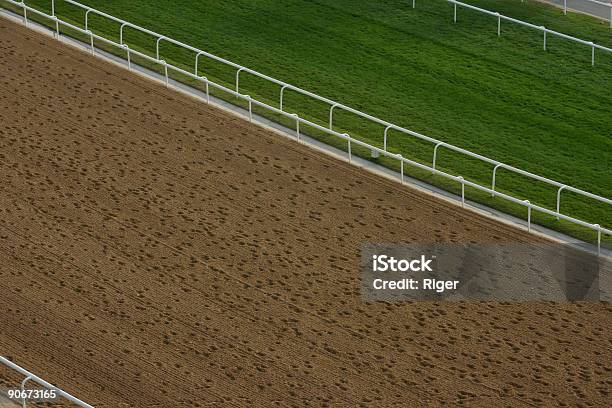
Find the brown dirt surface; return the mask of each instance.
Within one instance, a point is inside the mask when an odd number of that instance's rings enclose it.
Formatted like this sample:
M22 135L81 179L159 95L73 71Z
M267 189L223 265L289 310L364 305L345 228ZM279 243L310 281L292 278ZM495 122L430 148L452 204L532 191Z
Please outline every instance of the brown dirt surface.
M404 303L364 302L359 293L359 258L362 245L369 242L528 242L539 238L351 166L70 47L0 18L0 353L97 407L316 406L439 407L605 406L610 397L611 369L610 305L606 303L520 303L432 302ZM0 385L11 377L0 370Z

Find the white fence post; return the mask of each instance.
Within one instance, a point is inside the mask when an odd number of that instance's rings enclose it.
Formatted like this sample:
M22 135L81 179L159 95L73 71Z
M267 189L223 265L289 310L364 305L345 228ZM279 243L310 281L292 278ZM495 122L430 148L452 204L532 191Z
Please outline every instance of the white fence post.
M543 31L543 49L546 50L547 48L547 32L545 27L543 26L541 26L541 28Z
M567 15L567 0L564 0L564 14Z
M338 103L334 103L330 108L329 119L329 130L333 130L333 112L336 107L340 105Z
M51 8L52 16L55 16L55 0L51 0Z
M501 166L501 165L502 164L498 164L494 167L493 171L492 180L492 191L493 191L491 195L493 197L495 197L496 176L497 169Z
M122 46L124 42L123 41L123 36L124 28L127 23L123 23L122 25L121 23L120 30L120 43Z
M462 208L465 208L465 187L464 178L461 176L459 176L458 179L461 184L461 198Z
M295 114L291 114L291 116L295 117L296 123L296 138L299 143L300 139L300 120L298 115L294 113Z
M205 87L206 97L207 104L210 104L210 99L209 82L207 78L208 77L203 76L202 79L205 83Z
M251 99L250 95L245 95L246 100L247 98L248 104L249 116L249 120L252 124L253 119L252 110L252 97Z
M397 156L400 161L400 170L401 180L401 184L404 184L404 165L403 156L400 154L397 155Z
M240 76L241 71L243 71L243 68L239 68L237 71L236 75L235 86L235 91L238 92L239 92L239 88Z
M130 50L128 45L123 45L124 49L125 47L127 57L128 69L129 70L131 71L131 55Z
M434 170L436 169L437 153L438 147L439 147L444 144L444 142L440 142L435 145L433 154L432 165L432 169Z
M27 376L21 383L21 387L20 387L22 395L22 408L26 408L27 407L26 402L25 389L25 385L31 378L32 380L32 376Z
M92 10L87 10L85 13L85 30L88 30L88 20L89 12Z
M563 186L560 186L557 192L557 214L560 214L560 202L561 194L562 190L566 188L568 186L564 185L561 185ZM558 221L560 219L558 215L557 218Z
M199 57L204 53L201 51L196 54L195 60L194 75L198 76L199 75L198 70Z
M23 22L26 27L27 27L27 22L28 24L27 17L27 7L26 9L25 4L22 0L22 4L24 5L23 10Z
M458 22L457 21L457 5L458 4L454 3L454 23Z
M414 9L416 5L416 0L412 0L412 8Z
M388 131L391 127L392 126L387 126L385 129L384 133L383 148L384 151L387 151L387 147Z
M351 141L351 138L349 134L346 133L343 135L347 137L348 145L348 158L350 164L352 161Z
M160 65L161 63L164 67L165 77L165 84L167 88L169 84L168 66L165 60L160 60Z
M162 36L161 36L157 39L156 46L156 59L160 60L160 41L165 38Z
M497 12L496 15L497 15L498 23L498 31L497 29L498 36L501 36L501 17L499 12Z
M524 202L528 209L528 215L527 220L528 228L528 232L531 232L531 204L529 200L524 200Z
M597 252L599 256L601 252L601 245L602 229L600 225L599 224L595 224L593 225L597 230Z
M283 111L284 95L284 90L289 86L287 85L283 85L281 88L280 93L279 108L282 112Z
M92 32L90 31L88 31L88 33L90 36L90 41L91 51L92 55L95 55L94 41L94 37Z
M595 47L593 42L591 40L590 44L592 52L591 54L592 66L596 65L595 64Z

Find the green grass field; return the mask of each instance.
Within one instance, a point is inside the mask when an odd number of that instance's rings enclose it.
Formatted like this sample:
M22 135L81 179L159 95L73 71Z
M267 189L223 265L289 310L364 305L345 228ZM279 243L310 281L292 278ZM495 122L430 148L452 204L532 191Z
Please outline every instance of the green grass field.
M406 0L367 1L355 0L241 0L161 1L83 0L88 5L394 123L503 162L609 198L612 187L612 55L596 52L596 66L592 68L590 47L549 36L547 52L542 50L542 33L502 21L502 35L498 38L496 18L460 8L458 24L452 24L453 7L442 0L417 1L416 10ZM581 15L565 15L558 9L532 1L508 0L470 0L469 3L611 47L612 31L605 22ZM500 170L497 179L498 190L555 210L556 188ZM611 207L564 191L561 212L608 228L612 227ZM437 164L440 169L486 185L491 181L492 166L440 149ZM381 147L384 128L338 110L335 115L335 129ZM390 150L429 165L434 146L392 131L389 140ZM288 91L284 109L327 125L328 106ZM278 106L279 87L245 74L241 75L241 92ZM595 232L534 212L533 221L586 240L594 241ZM216 82L233 87L236 71L202 58L199 73ZM525 208L467 189L467 197L523 218L527 217ZM195 55L162 42L161 55L167 62L192 70ZM156 40L127 29L124 39L132 47L154 54ZM119 25L90 14L90 30L118 38ZM59 0L56 14L82 25L84 12ZM456 192L460 186L421 171L411 170L409 174ZM30 0L25 3L49 11L50 0ZM343 148L345 144L310 130L311 134ZM377 159L384 165L396 166L392 161Z

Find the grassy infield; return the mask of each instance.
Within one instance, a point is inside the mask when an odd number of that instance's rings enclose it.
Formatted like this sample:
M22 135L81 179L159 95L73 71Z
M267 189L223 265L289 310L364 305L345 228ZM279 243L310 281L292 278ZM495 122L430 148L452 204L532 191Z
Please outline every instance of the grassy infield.
M441 0L418 1L414 11L405 0L370 1L352 0L285 0L281 2L266 0L187 0L126 2L121 0L83 0L88 5L397 124L515 166L606 197L612 192L612 55L596 53L596 67L590 67L590 48L549 35L547 52L542 50L542 33L502 21L502 37L496 36L497 19L459 8L459 23L452 24L452 6ZM603 22L581 15L563 16L560 10L534 2L470 0L472 4L612 47L612 31ZM498 190L555 210L556 189L505 171L498 171ZM488 185L493 167L440 148L437 166L442 170ZM612 208L564 191L561 208L564 213L611 228ZM335 130L348 132L354 137L382 147L383 128L336 109ZM390 131L390 150L425 164L431 164L433 145ZM326 126L329 106L286 91L285 109ZM279 87L242 73L240 91L278 107ZM595 232L534 212L533 221L592 242L596 238ZM201 57L201 75L232 88L236 71ZM467 187L467 197L525 219L526 208L496 199ZM161 55L168 62L191 71L195 55L162 42ZM155 39L126 29L123 40L132 47L154 55ZM90 29L118 39L119 25L90 14ZM457 184L422 171L406 168L408 174L455 192L461 191ZM84 12L57 0L56 13L82 26ZM344 149L344 142L305 128L301 130ZM49 11L50 0L27 0L27 4ZM383 164L396 168L396 161L376 159ZM369 152L354 148L354 153L369 157ZM216 95L234 101L229 95Z

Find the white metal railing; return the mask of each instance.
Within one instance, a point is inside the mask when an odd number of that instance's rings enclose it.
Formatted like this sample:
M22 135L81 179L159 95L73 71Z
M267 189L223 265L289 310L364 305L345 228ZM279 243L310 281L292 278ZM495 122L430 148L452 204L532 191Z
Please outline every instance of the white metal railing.
M477 7L472 5L454 0L444 0L453 5L454 10L453 21L456 23L458 19L458 7L461 7L473 10L485 14L493 16L497 18L497 35L501 37L501 21L503 20L511 22L537 30L542 31L543 35L543 49L547 50L547 35L549 34L581 44L585 45L591 48L591 62L594 67L595 63L595 50L598 49L608 53L612 53L612 49L596 43L588 41L562 33L540 26L500 14L499 12L495 12ZM412 0L412 7L416 8L416 1Z
M602 234L612 235L612 230L560 213L561 191L566 190L611 205L612 200L564 184L514 167L390 123L326 98L317 95L209 53L81 4L73 0L63 0L86 10L86 29L81 28L60 19L54 15L49 15L15 0L4 0L23 9L24 24L27 24L27 11L32 12L55 22L55 36L59 37L60 33L59 26L62 25L89 37L91 53L95 53L94 39L126 51L128 69L131 69L131 56L135 55L164 67L165 84L169 84L169 69L186 76L205 85L206 101L210 103L210 87L218 89L248 103L248 119L253 121L253 105L258 106L271 112L292 120L296 122L296 139L300 142L300 124L306 125L330 135L346 140L348 149L348 161L352 162L352 145L362 146L376 154L391 158L399 161L401 182L404 183L404 166L408 165L457 182L461 184L461 203L465 206L465 185L527 208L527 228L531 232L531 214L533 210L591 229L597 233L597 247L599 252L601 248ZM497 170L501 168L557 187L557 210L554 211L497 191L495 183ZM439 146L494 165L492 176L491 189L458 176L441 171L436 168L437 151ZM379 148L353 138L349 134L333 131L333 113L336 108L341 109L384 126L384 148ZM329 126L325 127L300 117L296 114L286 112L283 108L283 96L286 88L330 105L329 118ZM387 140L389 130L394 130L434 144L434 152L431 166L425 165L388 151ZM245 72L269 81L280 86L279 109L240 93L239 82L241 72ZM210 80L205 76L199 76L198 65L199 56L204 56L237 69L235 89L231 89ZM195 52L194 73L169 64L159 57L159 41L165 41ZM156 55L153 57L133 49L123 42L123 27L129 27L157 38ZM87 17L90 12L121 24L120 29L120 44L96 34L89 30Z
M589 3L596 4L600 6L607 7L609 8L609 23L611 29L612 27L612 4L610 3L606 3L601 1L595 0L583 0L581 1L585 1ZM568 8L567 0L563 0L563 4L564 14L567 14Z
M58 388L14 363L2 356L0 356L0 362L12 369L27 377L21 382L21 391L24 395L25 386L28 381L33 381L46 388L46 389L55 391L58 395L63 397L75 404L87 408L92 408L94 407L84 402L64 391ZM26 408L26 398L22 397L22 407Z

